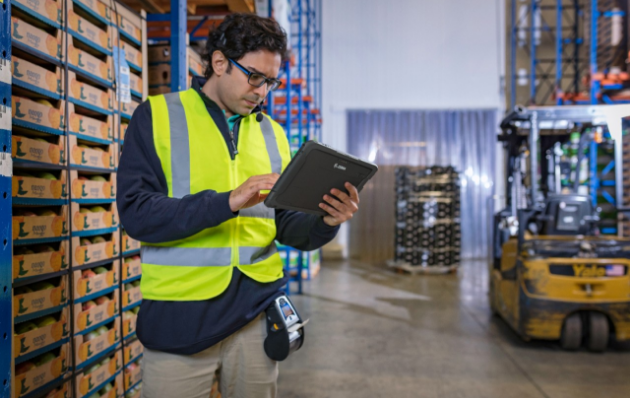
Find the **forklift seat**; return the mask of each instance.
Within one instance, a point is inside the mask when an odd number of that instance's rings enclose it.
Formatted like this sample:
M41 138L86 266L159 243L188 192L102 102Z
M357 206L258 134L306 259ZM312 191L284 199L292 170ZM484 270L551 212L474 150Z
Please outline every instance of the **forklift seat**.
M543 216L544 224L542 230L547 235L587 235L590 229L593 211L589 196L574 194L549 195L545 205L545 215Z

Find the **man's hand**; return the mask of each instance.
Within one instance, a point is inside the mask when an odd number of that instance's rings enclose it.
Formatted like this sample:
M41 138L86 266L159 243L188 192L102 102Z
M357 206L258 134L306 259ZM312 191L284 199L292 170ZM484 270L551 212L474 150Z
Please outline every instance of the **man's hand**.
M265 190L271 190L279 177L279 174L274 173L272 174L261 175L251 177L241 185L231 192L229 199L229 203L232 213L246 208L252 207L264 201L268 194L261 194L260 191Z
M359 200L359 194L357 189L349 183L346 183L345 186L349 193L349 195L336 189L332 189L331 192L337 199L328 195L323 196L326 203L320 203L319 207L326 211L329 215L324 217L323 220L328 226L337 226L351 219L358 210Z

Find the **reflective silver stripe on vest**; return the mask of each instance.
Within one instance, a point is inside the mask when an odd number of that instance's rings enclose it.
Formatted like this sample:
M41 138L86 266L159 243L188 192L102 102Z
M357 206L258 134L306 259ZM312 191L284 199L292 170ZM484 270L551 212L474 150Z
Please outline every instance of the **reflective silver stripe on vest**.
M272 171L274 173L280 174L282 171L282 159L280 155L273 127L268 117L264 116L262 121L260 122L260 126L263 134L266 146L267 151L269 155Z
M190 156L188 128L184 109L179 92L165 95L168 111L170 132L172 192L174 198L181 198L190 194Z
M240 265L252 265L264 260L270 257L278 252L276 245L273 243L268 246L263 248L259 247L239 247L239 261Z
M231 265L231 248L192 248L170 247L146 246L141 246L141 262L145 264L172 266L193 266L197 267L212 266L227 266Z
M275 217L275 210L264 205L264 203L259 203L259 204L249 208L243 209L239 211L239 217L250 217L257 218L274 219Z

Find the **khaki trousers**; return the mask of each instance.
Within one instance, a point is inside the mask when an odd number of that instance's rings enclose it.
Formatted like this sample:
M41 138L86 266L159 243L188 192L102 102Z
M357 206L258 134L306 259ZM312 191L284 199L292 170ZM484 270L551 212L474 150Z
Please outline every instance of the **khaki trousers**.
M215 345L199 353L192 355L180 355L145 349L142 362L142 398L210 398L214 374L219 371L219 386L222 398L276 398L278 371L277 362L268 358L264 351L263 344L267 334L264 312L239 331Z

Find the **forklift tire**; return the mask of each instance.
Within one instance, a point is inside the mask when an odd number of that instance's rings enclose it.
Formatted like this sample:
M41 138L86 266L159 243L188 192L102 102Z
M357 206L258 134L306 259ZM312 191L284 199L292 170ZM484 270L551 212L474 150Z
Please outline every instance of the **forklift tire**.
M579 348L581 344L582 340L582 329L583 331L582 320L580 314L574 313L565 319L560 340L561 347L566 350L575 350Z
M588 335L587 342L587 347L590 351L597 352L602 352L607 348L610 333L608 319L604 314L597 312L590 312L589 315Z

